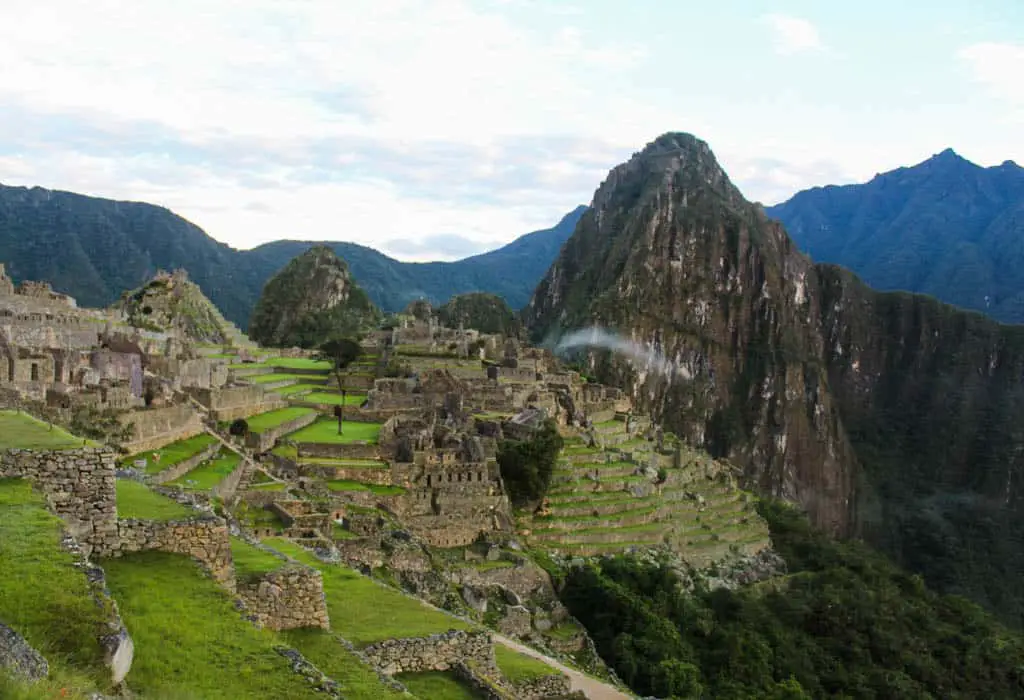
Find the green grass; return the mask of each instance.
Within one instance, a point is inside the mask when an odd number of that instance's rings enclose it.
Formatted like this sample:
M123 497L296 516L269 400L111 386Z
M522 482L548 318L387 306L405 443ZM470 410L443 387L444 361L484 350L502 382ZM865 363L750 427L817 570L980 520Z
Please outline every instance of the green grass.
M335 636L329 632L318 629L294 629L281 633L286 642L295 648L322 672L340 684L342 695L349 700L383 700L404 698L408 696L382 683L373 670L345 648Z
M306 393L314 391L321 391L325 388L323 384L300 383L271 389L272 392L285 396L291 396L297 394Z
M272 454L285 458L293 460L297 460L297 448L295 445L283 444L277 444L271 451Z
M312 358L294 358L275 357L266 360L264 364L271 367L278 367L288 369L318 370L325 371L329 371L333 369L333 365L329 361L310 359Z
M543 662L500 644L495 644L495 656L498 667L504 677L512 683L520 683L551 675L558 675L557 671Z
M231 537L231 550L236 572L238 578L256 577L282 568L286 562L265 551L254 546L239 537Z
M0 414L0 449L18 448L23 449L40 449L59 450L79 448L85 446L92 446L96 443L73 435L57 425L52 426L28 414L10 410L2 410Z
M290 380L303 381L307 383L311 383L311 381L319 377L317 375L282 373L267 373L248 376L244 377L245 381L258 384L272 383L280 381ZM326 374L322 378L326 380Z
M323 582L332 629L358 647L391 638L420 637L455 629L466 630L472 628L467 623L430 608L418 601L381 585L345 566L324 563L296 544L280 538L268 538L265 542L276 550L323 572Z
M367 423L343 422L343 435L338 435L337 427L337 421L332 419L318 421L288 436L289 439L297 443L308 442L345 444L357 441L363 441L374 444L377 442L381 426L377 423Z
M319 404L334 405L357 406L361 405L366 399L366 394L357 394L347 393L344 397L339 393L331 393L320 391L307 394L301 397L302 401Z
M259 630L240 616L230 595L202 573L196 564L185 556L155 552L146 552L103 562L109 587L135 643L135 657L126 683L143 697L180 698L201 698L205 700L267 699L322 699L323 695L314 691L301 676L292 672L288 661L273 649L284 640L270 630Z
M298 407L288 407L257 415L247 420L248 427L251 432L260 433L278 426L289 421L308 415L315 413L315 409Z
M484 572L498 569L511 568L515 566L513 562L505 560L498 560L494 561L488 561L476 562L472 564L472 567L480 572Z
M103 630L101 611L90 595L86 579L72 555L61 548L62 521L46 511L45 498L24 480L0 479L0 619L22 635L51 662L51 668L60 667L86 674L100 686L106 674L102 666L102 653L96 638Z
M380 460L362 459L328 458L302 458L301 463L310 465L325 466L352 469L386 469L390 468L388 463ZM283 454L280 456L288 456Z
M475 693L454 675L447 672L400 673L395 679L404 684L416 697L425 700L479 700L480 696Z
M141 519L163 521L188 519L199 515L196 511L153 491L143 484L129 479L118 479L116 483L116 492L118 517L124 519Z
M205 463L188 472L181 477L168 483L191 490L209 490L218 484L238 467L241 459L237 454L223 449L215 458Z
M126 467L132 467L135 460L146 459L145 474L154 474L173 466L197 454L217 441L214 437L204 432L195 436L169 444L158 450L141 453L129 457L122 461L122 465ZM159 454L159 461L153 458L155 454Z
M357 481L347 480L335 480L326 482L328 487L332 491L368 491L380 495L397 495L405 493L405 489L398 486L393 486L370 484L365 484Z

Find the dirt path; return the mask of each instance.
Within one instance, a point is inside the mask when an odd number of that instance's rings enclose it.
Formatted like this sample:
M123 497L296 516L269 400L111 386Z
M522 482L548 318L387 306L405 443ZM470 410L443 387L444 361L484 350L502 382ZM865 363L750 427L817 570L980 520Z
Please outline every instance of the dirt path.
M516 651L523 653L546 663L570 678L572 690L582 690L589 700L633 700L633 696L627 694L615 687L566 666L557 661L533 649L501 635L491 631L494 641Z

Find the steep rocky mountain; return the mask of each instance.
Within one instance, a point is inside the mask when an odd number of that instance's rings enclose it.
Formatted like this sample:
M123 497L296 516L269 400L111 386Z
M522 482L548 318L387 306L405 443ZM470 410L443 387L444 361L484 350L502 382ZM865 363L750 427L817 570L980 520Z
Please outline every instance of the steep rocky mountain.
M233 342L236 329L231 328L215 306L189 278L185 270L179 270L172 274L161 272L140 288L124 293L119 301L114 306L125 313L130 324L140 328L161 331L177 330L187 338L200 343L229 344Z
M461 324L466 328L475 329L483 333L517 334L521 326L516 314L500 296L487 293L478 292L454 296L436 310L441 323L447 327L456 328Z
M851 273L829 265L815 265L799 252L780 224L741 196L704 142L685 134L665 134L608 175L574 233L538 287L523 315L535 338L552 341L584 326L599 325L636 344L640 364L621 353L588 347L581 360L599 379L628 387L637 402L674 431L742 465L760 489L803 504L817 524L842 534L861 534L944 591L969 594L1017 625L1023 622L1024 596L1018 583L1024 571L1024 491L1024 328L1005 326L917 295L873 292Z
M1024 323L1024 169L1009 160L996 167L981 168L948 149L917 165L880 174L865 184L813 188L799 193L786 202L767 209L768 216L781 220L796 243L816 261L836 263L852 269L874 288L924 293L961 307L984 312L1001 322Z
M290 260L312 246L314 242L280 241L240 252L211 238L200 228L164 208L143 203L116 201L39 188L0 186L0 257L15 280L48 280L55 289L75 297L82 306L104 307L118 300L123 291L144 285L159 270L184 269L233 323L245 327L265 282ZM414 298L424 296L439 304L458 293L486 291L501 295L515 308L521 307L574 227L584 207L579 207L551 229L530 233L497 250L455 262L402 263L372 249L350 243L329 243L351 266L352 273L377 305L389 311L398 311Z
M380 313L366 294L352 278L346 264L328 246L314 246L291 261L267 283L255 307L248 331L252 339L266 346L286 347L290 346L315 347L335 336L351 335L379 319Z

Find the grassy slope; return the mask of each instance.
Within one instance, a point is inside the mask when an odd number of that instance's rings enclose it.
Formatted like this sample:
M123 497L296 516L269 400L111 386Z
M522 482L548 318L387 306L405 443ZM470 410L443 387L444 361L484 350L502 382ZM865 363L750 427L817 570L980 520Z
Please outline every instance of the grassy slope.
M343 696L349 700L382 700L402 698L408 696L383 684L372 669L350 652L329 632L317 629L297 629L284 632L282 636L320 670L340 684ZM429 700L427 696L421 700Z
M315 412L312 408L290 407L276 410L254 416L246 421L251 432L258 433L278 426L284 423Z
M236 575L239 579L254 576L259 576L276 570L284 566L286 562L265 551L258 548L238 537L231 537L231 551L236 571Z
M507 680L513 683L528 681L551 675L559 675L557 671L546 664L534 658L508 648L500 644L495 644L495 651L496 660L500 671Z
M166 497L151 490L143 484L132 480L124 479L118 479L116 483L117 487L117 510L119 518L132 518L154 520L179 520L197 516L197 512Z
M24 480L0 480L0 619L25 637L30 644L44 654L55 669L76 670L86 674L99 684L105 675L102 665L102 652L96 639L103 624L98 608L90 595L86 579L76 567L73 557L60 547L61 521L46 511L44 498Z
M214 459L191 470L178 479L168 483L191 490L209 490L218 484L238 467L241 459L237 454L223 449Z
M450 673L434 672L400 674L397 679L405 685L416 696L425 700L478 700L479 696Z
M0 449L18 448L23 449L71 449L97 444L72 435L59 426L51 426L27 414L16 411L0 410Z
M302 401L319 404L332 405L359 406L366 400L366 394L359 394L347 393L344 397L339 393L331 393L319 391L307 394L301 397Z
M241 617L228 594L203 574L193 562L184 556L150 552L104 562L110 589L118 601L120 610L135 643L135 658L127 680L130 686L145 697L198 698L213 700L304 698L314 699L324 697L310 688L302 677L291 671L287 660L273 650L282 638L270 631L257 629Z
M418 637L455 629L470 629L468 624L428 607L416 600L383 586L347 567L323 563L301 547L286 540L273 538L265 541L276 550L322 571L328 609L333 630L357 646L363 646L389 638Z
M135 460L146 459L145 474L155 474L179 463L197 454L215 442L215 438L207 433L203 433L192 437L169 444L159 450L141 453L122 460L123 465L130 467ZM159 454L159 461L154 459L154 454Z
M343 435L337 435L337 420L329 419L316 422L288 436L289 439L295 442L313 442L342 444L357 441L365 441L371 443L376 443L379 435L381 425L376 423L365 423L343 422Z

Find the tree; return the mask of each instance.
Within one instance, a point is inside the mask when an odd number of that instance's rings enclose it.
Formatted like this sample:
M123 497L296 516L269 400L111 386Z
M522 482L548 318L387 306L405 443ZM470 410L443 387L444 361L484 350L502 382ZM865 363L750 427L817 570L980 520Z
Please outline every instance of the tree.
M318 358L331 362L339 390L342 394L342 403L337 407L338 427L338 435L342 434L343 410L346 390L343 379L343 371L354 361L358 358L362 351L361 347L358 341L348 337L336 337L327 341L320 346Z
M499 442L497 458L503 479L514 505L521 506L540 499L546 494L558 455L563 445L563 440L554 421L548 418L527 440L506 439Z

